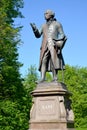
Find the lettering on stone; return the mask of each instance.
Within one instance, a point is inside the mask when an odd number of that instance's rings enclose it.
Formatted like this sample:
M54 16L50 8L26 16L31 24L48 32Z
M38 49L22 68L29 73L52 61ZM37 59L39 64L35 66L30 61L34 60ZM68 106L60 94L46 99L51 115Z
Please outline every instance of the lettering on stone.
M54 115L55 113L55 108L56 104L55 106L56 102L53 100L40 100L38 104L38 111L39 113L37 114L44 115Z

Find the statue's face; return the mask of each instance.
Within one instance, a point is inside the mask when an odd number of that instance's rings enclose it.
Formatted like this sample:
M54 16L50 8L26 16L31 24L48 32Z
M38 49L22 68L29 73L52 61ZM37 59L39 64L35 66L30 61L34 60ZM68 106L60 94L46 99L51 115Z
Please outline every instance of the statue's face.
M48 10L49 11L46 11L44 15L46 20L48 20L52 17L52 13Z

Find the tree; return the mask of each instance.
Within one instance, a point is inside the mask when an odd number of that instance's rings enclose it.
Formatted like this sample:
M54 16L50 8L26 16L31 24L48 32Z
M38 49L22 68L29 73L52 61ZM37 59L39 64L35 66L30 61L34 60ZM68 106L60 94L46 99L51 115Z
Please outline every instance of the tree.
M75 127L83 128L87 128L87 113L86 115L87 111L87 99L86 101L87 97L87 68L80 67L76 66L73 67L73 66L66 65L66 69L64 73L64 79L65 83L67 86L69 91L72 92L72 98L71 96L72 103L72 107L74 111L75 117ZM59 77L61 78L58 80L62 81L62 77L61 74L62 76L61 72Z
M26 90L28 97L27 95L28 101L29 105L28 103L29 107L28 105L29 112L30 114L30 110L32 105L32 99L31 92L35 89L36 85L35 81L37 81L38 77L37 68L36 67L31 65L29 69L28 68L28 73L24 79L24 80L23 84Z
M19 68L21 65L18 61L18 54L17 50L20 39L18 38L19 32L20 27L16 28L13 25L14 21L13 18L15 18L22 15L18 15L21 14L18 10L19 5L17 5L18 2L21 6L20 1L21 0L16 0L16 2L13 0L10 1L6 0L1 0L0 3L0 14L1 12L0 18L1 16L0 25L0 86L2 87L0 95L4 96L4 97L8 95L9 98L9 93L8 86L11 91L12 90L13 90L15 85L19 85L21 80L20 79ZM11 92L10 90L10 96L11 98ZM14 85L12 83L13 81Z
M15 18L20 17L20 18L23 17L19 9L23 7L23 1L21 0L0 0L0 130L21 130L27 130L28 128L28 121L29 117L26 111L27 111L27 102L26 89L25 91L22 83L22 79L21 76L19 72L19 68L23 65L18 61L18 47L21 41L20 36L20 31L21 27L15 27Z

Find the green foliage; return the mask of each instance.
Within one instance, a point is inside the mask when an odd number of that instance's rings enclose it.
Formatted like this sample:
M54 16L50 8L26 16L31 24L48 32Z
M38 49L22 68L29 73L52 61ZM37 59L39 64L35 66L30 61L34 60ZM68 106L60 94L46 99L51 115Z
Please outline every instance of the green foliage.
M19 72L19 68L23 65L18 61L18 52L17 52L20 41L21 43L20 34L19 36L21 27L15 27L14 22L15 18L19 17L23 17L19 9L23 7L23 1L21 0L0 0L0 130L21 130L26 130L28 129L29 113L28 106L28 102L27 93L23 86L21 76Z
M29 69L28 68L28 73L25 78L24 83L24 85L28 91L29 92L31 92L35 87L36 83L35 82L38 78L37 70L36 67L31 65Z
M32 104L32 99L31 92L35 89L36 85L35 81L37 81L38 77L38 75L36 67L31 65L29 69L28 68L28 73L25 78L23 84L25 88L28 101L28 107L29 111L30 113L30 111ZM28 113L28 114L29 114L29 113Z
M9 100L5 100L1 102L0 103L0 115L1 113L0 118L0 130L12 130L16 129L17 130L21 129L24 130L28 128L27 123L26 117L27 115L25 112L24 108L21 108L25 106L21 106L19 105L21 104L16 101L12 102L14 101ZM23 105L22 103L21 105Z
M20 12L20 8L23 8L23 0L0 0L0 12L2 16L2 18L4 14L4 19L3 17L4 22L8 23L9 24L15 23L14 22L14 18L21 17L23 17L22 13Z
M52 76L48 71L46 74L46 79L48 82L52 81Z
M87 68L83 68L76 66L77 67L72 67L68 65L66 65L66 70L64 72L64 81L67 86L69 91L72 92L72 98L71 96L72 102L72 107L74 111L75 117L75 126L81 128L81 127L83 128L87 128L87 99L86 101L87 97ZM62 75L60 71L60 73L59 80L62 81Z

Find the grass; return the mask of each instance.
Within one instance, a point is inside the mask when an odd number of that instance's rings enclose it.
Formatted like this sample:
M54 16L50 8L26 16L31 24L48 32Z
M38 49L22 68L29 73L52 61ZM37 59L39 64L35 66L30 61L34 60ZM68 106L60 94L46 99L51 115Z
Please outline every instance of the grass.
M75 130L87 130L87 128L75 128Z
M68 130L87 130L87 128L68 128Z

